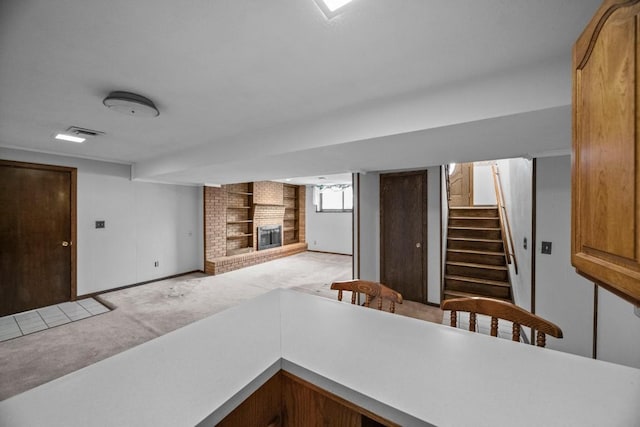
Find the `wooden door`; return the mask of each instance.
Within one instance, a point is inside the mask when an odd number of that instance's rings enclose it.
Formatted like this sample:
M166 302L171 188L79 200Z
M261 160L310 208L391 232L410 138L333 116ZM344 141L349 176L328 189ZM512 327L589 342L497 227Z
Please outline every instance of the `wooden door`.
M380 202L381 242L381 282L401 293L404 299L425 303L427 302L427 171L417 171L405 173L383 174L380 178L380 188L381 198Z
M453 170L450 170L450 175L449 179L450 183L450 197L449 206L453 207L468 206L473 206L473 163L458 163L453 166Z
M636 304L640 304L640 160L639 143L640 116L638 90L640 75L638 41L640 37L640 1L607 0L602 5L574 46L573 67L573 158L572 181L572 263L580 273Z
M70 300L75 294L75 245L75 169L12 162L0 161L0 316L11 314Z

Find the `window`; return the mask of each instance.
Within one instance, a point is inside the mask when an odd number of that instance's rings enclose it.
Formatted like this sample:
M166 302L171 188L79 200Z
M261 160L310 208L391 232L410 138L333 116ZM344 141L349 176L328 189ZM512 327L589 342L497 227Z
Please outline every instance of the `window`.
M314 187L314 203L316 206L316 212L351 212L353 208L353 189L351 185L341 184L342 185L319 186Z

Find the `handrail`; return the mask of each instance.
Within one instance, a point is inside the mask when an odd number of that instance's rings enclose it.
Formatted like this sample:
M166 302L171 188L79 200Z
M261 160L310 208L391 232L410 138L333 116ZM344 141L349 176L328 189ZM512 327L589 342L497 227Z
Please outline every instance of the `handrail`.
M505 203L498 167L494 163L491 167L493 177L494 185L500 220L500 226L502 234L503 245L506 258L509 265L513 261L515 273L518 274L518 268L515 253L515 248L507 213ZM505 223L507 232L505 234Z
M444 166L445 178L446 185L447 201L448 206L451 199L450 188L450 183L449 164L445 164Z

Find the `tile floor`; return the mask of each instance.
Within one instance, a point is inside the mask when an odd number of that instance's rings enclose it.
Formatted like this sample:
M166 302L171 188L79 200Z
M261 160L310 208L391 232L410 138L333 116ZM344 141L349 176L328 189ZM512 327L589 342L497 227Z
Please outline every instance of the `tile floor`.
M90 317L110 311L108 308L92 298L88 298L77 301L67 302L0 318L0 342L82 319Z

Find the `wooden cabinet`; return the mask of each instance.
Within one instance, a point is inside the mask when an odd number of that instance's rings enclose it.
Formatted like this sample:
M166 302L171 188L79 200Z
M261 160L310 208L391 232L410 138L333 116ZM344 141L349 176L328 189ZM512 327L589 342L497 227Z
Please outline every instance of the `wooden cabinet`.
M219 423L215 427L246 427L250 426L263 427L281 427L281 402L282 378L278 373L270 379L237 407Z
M284 371L280 371L258 389L220 422L216 427L245 427L250 426L263 427L313 427L317 426L354 427L397 427L397 425L341 398L296 376Z
M640 1L606 0L575 44L573 54L573 142L572 187L572 263L578 272L633 303L640 304L640 154L638 150L639 112L638 80L639 76L638 49Z
M226 255L229 256L253 251L253 183L241 183L223 186L227 193L226 233Z

